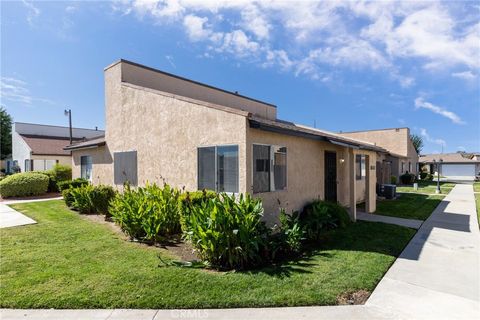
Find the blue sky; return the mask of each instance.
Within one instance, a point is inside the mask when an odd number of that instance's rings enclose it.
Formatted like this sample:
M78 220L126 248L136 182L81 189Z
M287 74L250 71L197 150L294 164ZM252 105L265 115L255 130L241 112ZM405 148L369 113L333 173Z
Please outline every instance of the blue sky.
M104 127L103 68L118 59L123 58L276 104L279 118L317 127L334 131L345 131L408 126L415 133L423 136L425 141L424 152L480 151L480 7L477 2L458 1L454 2L315 2L177 1L63 2L21 1L1 2L1 103L17 121L64 125L68 122L62 111L67 107L72 109L74 127Z

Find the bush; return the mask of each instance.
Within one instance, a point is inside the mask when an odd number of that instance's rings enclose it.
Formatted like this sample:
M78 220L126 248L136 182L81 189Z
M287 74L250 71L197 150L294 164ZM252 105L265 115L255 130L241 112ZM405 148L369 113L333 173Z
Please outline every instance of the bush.
M281 225L279 232L273 234L270 241L269 248L271 251L271 258L275 259L281 256L287 256L300 253L302 248L302 243L305 239L305 231L300 221L298 212L294 212L290 215L286 213L284 209L282 209L279 217Z
M71 180L67 180L58 182L57 185L58 190L62 192L63 191L70 188L77 188L89 184L89 181L85 179L81 178L76 178L78 179Z
M396 185L397 183L397 177L395 176L391 176L390 180L391 184L392 184Z
M189 192L182 193L179 197L179 207L181 223L182 231L185 227L184 217L189 214L192 207L195 206L201 206L205 202L210 199L216 198L216 192L209 190L201 190L197 191Z
M84 185L80 187L67 189L62 191L66 204L81 213L93 213L108 214L108 208L110 201L115 197L115 192L112 187L100 185L98 186Z
M351 222L349 215L346 209L339 204L320 200L315 200L305 206L299 217L299 221L305 232L307 240L314 241L319 240L322 231L339 227L343 228Z
M415 181L415 176L414 174L406 173L402 175L401 174L400 179L401 183L405 185L409 185L414 183Z
M251 266L260 265L263 261L266 246L268 241L269 231L262 220L263 210L261 200L252 198L248 195L240 195L237 200L234 195L220 194L198 205L192 206L188 212L184 212L184 237L191 241L202 260L216 268L227 269L241 269Z
M143 241L152 243L165 241L165 237L180 233L179 191L166 184L161 188L154 184L135 190L126 185L123 194L117 194L112 201L109 209L112 219L121 227L123 231L133 239L137 239Z
M426 181L432 181L433 179L433 175L427 172L422 171L420 174L420 179Z
M67 165L55 164L51 170L48 171L51 172L53 179L57 182L69 180L73 179L72 178L72 169L71 167Z
M46 175L32 172L27 172L25 173L20 173L9 176L0 181L0 194L3 198L10 197L17 197L43 194L47 192L49 179Z

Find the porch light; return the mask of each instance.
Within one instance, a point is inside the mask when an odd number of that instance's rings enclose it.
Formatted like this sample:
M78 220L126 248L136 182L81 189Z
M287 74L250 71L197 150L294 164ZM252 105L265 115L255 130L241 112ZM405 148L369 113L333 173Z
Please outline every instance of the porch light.
M339 160L340 164L343 164L345 161L345 159L341 158Z

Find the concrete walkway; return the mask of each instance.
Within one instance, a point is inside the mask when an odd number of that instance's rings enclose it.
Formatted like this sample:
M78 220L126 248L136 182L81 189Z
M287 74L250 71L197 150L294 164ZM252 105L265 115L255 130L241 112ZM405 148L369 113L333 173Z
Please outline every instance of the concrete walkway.
M392 313L403 319L480 319L480 237L472 185L458 184L445 198L424 223L411 241L378 285L367 302L366 306L382 307L386 312Z
M0 204L8 205L13 204L24 203L35 202L39 202L55 200L60 200L64 198L61 196L56 196L54 197L45 198L29 199L16 199L12 200L6 199L7 200L2 199L0 202Z
M0 202L0 228L3 228L19 226L31 224L35 224L36 221L28 217L6 205Z
M2 320L30 319L99 319L103 320L122 319L148 320L173 319L271 319L279 320L286 319L459 319L478 319L480 314L479 288L480 284L480 237L473 195L472 185L457 185L435 210L433 214L424 222L417 233L378 285L365 305L281 308L210 309L191 310L127 310L123 309L105 310L11 310L3 309L0 313Z
M419 229L423 222L422 220L410 219L400 218L367 213L363 212L357 212L357 220L360 220L374 222L379 222L407 227L417 229Z

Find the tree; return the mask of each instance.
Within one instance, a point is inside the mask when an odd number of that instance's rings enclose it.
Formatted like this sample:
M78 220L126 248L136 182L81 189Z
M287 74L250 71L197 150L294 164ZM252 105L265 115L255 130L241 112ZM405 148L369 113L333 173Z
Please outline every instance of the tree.
M12 139L11 135L12 125L12 120L11 116L7 113L6 109L0 106L0 159L3 160L11 156L12 148Z
M412 134L410 137L410 138L417 153L420 154L421 151L424 145L423 140L424 139L420 136L415 134Z

